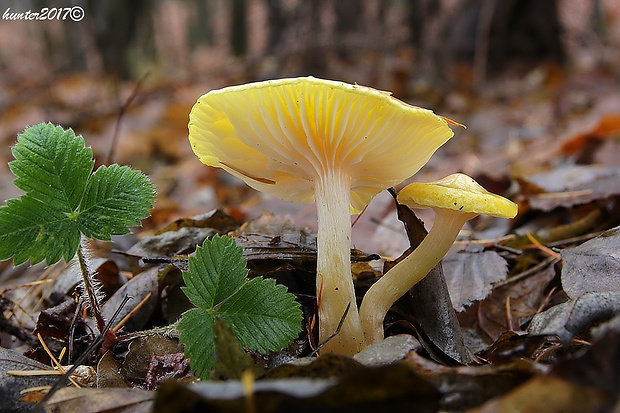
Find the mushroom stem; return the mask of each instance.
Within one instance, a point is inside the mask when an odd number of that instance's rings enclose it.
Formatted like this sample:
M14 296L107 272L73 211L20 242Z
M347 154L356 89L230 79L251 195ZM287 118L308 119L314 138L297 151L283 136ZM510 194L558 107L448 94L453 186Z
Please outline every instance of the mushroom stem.
M474 213L466 213L435 207L436 217L432 228L424 239L414 251L384 274L379 280L372 285L363 298L359 313L365 337L365 346L384 339L383 321L386 314L394 303L427 275L440 261L450 249L464 224L470 219L478 215Z
M334 333L349 304L350 308L339 333L323 346L321 352L348 355L353 355L361 349L363 335L357 307L353 280L351 274L350 249L351 235L350 196L350 177L338 171L330 171L315 182L315 191L318 222L317 245L317 285L316 283L319 323L319 338L321 343Z

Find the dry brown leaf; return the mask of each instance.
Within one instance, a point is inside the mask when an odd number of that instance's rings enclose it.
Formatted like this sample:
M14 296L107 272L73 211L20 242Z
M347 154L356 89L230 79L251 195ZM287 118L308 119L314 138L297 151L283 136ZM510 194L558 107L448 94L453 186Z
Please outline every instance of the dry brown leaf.
M46 404L47 408L58 413L80 413L84 412L95 413L100 413L113 411L119 413L150 413L152 409L155 393L137 389L116 389L64 388L55 393Z

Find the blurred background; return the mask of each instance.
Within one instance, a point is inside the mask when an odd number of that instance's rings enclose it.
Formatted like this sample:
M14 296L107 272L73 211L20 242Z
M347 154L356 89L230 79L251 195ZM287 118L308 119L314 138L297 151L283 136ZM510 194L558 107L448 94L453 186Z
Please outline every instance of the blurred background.
M75 129L93 147L97 164L115 162L139 168L151 176L158 188L157 208L145 226L150 231L174 219L227 205L243 216L259 214L261 210L294 215L299 223L314 226L313 207L295 206L258 196L238 180L198 163L187 142L188 111L199 96L212 89L257 80L308 75L370 86L392 92L397 98L427 108L466 124L420 173L420 179L437 178L456 171L472 174L493 190L506 191L512 178L549 168L560 154L566 160L585 155L583 147L567 149L563 145L596 128L611 113L614 137L608 149L588 152L589 162L617 164L620 127L620 2L613 0L137 0L70 0L52 2L43 0L0 0L0 191L3 200L19 195L7 166L17 134L27 126L46 120ZM392 237L378 238L377 226L388 214L389 197L372 203L365 222L356 229L362 247L365 232L372 233L383 246L381 252L391 252ZM46 9L48 20L27 20L27 13Z

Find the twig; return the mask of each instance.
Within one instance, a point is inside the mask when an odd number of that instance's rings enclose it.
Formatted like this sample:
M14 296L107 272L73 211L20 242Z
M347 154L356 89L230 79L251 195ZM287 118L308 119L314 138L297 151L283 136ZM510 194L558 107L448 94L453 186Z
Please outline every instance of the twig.
M498 288L521 280L526 278L541 270L550 265L554 265L556 263L560 261L560 259L553 257L548 257L548 258L525 271L518 274L503 281L498 282L494 284L494 288Z
M534 246L549 256L557 259L561 259L561 256L559 252L554 251L550 248L545 246L537 239L534 236L531 232L527 231L526 234L527 238L531 241Z
M114 158L117 143L120 132L120 125L123 118L128 108L133 102L137 96L142 84L146 78L151 74L148 71L137 83L132 92L125 102L119 109L118 115L116 121L112 141L110 144L110 149L107 156L106 160L106 164L110 164Z
M130 312L116 325L111 329L112 332L117 333L123 325L127 323L132 316L146 303L151 296L153 292L149 292Z
M319 352L322 347L335 337L339 333L341 329L345 319L350 309L351 305L351 303L349 302L343 314L335 331L331 334L322 342L317 346L317 348L310 353L309 357L313 357L314 356Z
M118 316L131 297L126 296L121 303L103 330L93 342L88 347L84 352L66 372L51 388L47 394L34 406L33 411L36 413L44 411L45 403L51 398L54 393L62 387L77 368L84 363L84 362L98 346L104 342L105 336L109 330L111 325Z

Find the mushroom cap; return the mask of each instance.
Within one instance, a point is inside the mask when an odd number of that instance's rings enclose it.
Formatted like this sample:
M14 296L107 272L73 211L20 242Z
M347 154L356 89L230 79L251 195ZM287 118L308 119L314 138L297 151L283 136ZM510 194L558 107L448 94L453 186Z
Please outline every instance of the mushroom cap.
M350 179L352 212L358 212L381 190L399 183L416 173L439 147L454 135L446 120L429 110L406 104L392 97L389 93L362 86L308 77L301 77L259 82L213 90L199 98L190 113L189 138L192 149L202 162L208 165L222 168L245 181L251 187L282 199L297 202L314 202L314 181L331 173L342 173Z
M456 173L434 182L427 183L415 182L408 185L398 193L398 202L412 208L422 209L427 208L441 208L477 214L484 214L504 218L514 218L518 211L518 206L510 200L487 191L472 178L464 174Z

